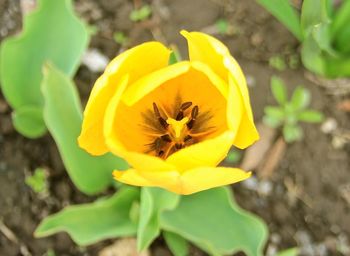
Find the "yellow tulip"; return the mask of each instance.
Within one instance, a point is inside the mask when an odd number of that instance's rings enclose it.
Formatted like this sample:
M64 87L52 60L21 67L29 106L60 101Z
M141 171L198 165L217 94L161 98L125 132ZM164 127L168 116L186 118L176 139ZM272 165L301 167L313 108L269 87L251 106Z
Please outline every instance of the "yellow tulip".
M225 157L232 145L241 148L246 148L259 138L253 119L246 81L241 69L226 47L218 40L203 33L182 31L181 34L187 39L189 48L189 61L182 61L169 66L168 62L171 51L158 42L147 42L126 51L112 60L101 77L95 83L85 110L82 130L78 140L80 146L91 154L100 155L110 152L123 158L133 167L124 171L116 170L112 173L115 179L124 183L137 186L153 186L160 187L179 194L189 194L215 187L234 183L248 178L251 174L240 169L217 166Z

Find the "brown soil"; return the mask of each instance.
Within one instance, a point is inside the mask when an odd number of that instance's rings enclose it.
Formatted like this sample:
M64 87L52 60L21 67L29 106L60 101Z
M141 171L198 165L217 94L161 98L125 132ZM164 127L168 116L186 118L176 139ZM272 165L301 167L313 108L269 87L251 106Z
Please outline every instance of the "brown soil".
M77 12L88 22L97 26L100 32L92 38L90 48L97 48L109 58L113 58L121 49L113 40L112 36L114 31L123 31L130 37L130 46L149 40L159 40L168 44L172 43L177 44L183 56L187 56L185 40L178 33L181 29L208 31L219 18L226 18L233 27L234 34L219 37L227 45L242 67L252 86L250 90L252 103L256 120L261 120L264 106L275 103L268 88L271 75L280 75L288 84L290 91L298 84L305 85L312 92L312 107L337 120L339 126L345 129L350 127L349 115L335 108L341 98L330 97L318 86L305 79L303 67L280 72L273 69L268 65L268 59L278 54L286 56L298 52L298 43L286 29L252 0L176 0L164 0L142 1L152 4L153 16L150 21L136 24L129 21L128 16L133 7L133 2L124 0L77 0L76 5ZM304 255L344 255L336 248L348 246L347 240L350 236L349 173L350 167L349 146L336 150L332 144L332 137L321 132L320 125L304 125L305 139L289 146L282 161L269 180L262 181L256 180L256 185L266 189L250 189L246 183L235 185L234 190L237 200L242 207L261 216L267 223L271 234L266 249L267 253L296 246L303 247ZM43 255L50 247L59 255L97 255L97 251L109 241L86 248L78 248L65 233L43 239L34 239L32 234L35 228L43 217L58 211L67 205L87 202L94 200L81 194L70 182L53 141L49 135L37 140L27 140L14 131L11 122L11 111L0 94L0 219L17 237L18 241L11 241L0 231L0 255L8 256L23 255ZM10 0L0 0L0 40L19 31L21 24L20 10L18 1ZM39 198L24 182L25 175L41 165L49 169L49 197ZM81 66L75 79L83 99L85 102L95 79L100 75L88 70L85 66ZM160 239L152 248L154 255L169 255ZM193 255L205 255L196 251Z

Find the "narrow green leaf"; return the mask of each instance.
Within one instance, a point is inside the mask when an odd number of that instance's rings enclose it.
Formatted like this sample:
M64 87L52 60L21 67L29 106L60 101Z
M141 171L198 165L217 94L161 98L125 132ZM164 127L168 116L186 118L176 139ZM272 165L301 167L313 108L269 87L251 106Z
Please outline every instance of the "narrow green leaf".
M264 124L273 128L277 128L282 125L282 121L280 120L278 120L270 116L266 115L264 116L263 117L263 122Z
M281 105L285 104L287 101L287 92L286 87L282 79L281 79L276 76L272 76L271 81L271 88L273 95L277 102Z
M292 107L293 105L293 109L298 110L303 109L309 105L311 100L311 95L309 91L310 90L308 90L302 86L298 86L294 91L292 95L291 102Z
M143 187L141 191L141 204L140 209L139 224L137 232L137 246L139 251L146 249L156 237L160 234L159 216L163 210L174 208L177 204L179 200L179 195L170 192L159 188L147 187Z
M27 105L17 109L16 111L12 113L12 116L13 124L16 130L23 135L29 138L35 138L39 137L45 133L46 131L46 127L43 118L42 108L35 106Z
M324 119L324 115L320 112L312 110L305 110L298 114L298 119L301 121L312 123L319 123L323 121Z
M67 232L78 245L89 245L105 239L119 237L136 235L137 224L131 221L129 217L130 208L133 202L139 199L139 189L131 187L124 187L108 199L99 200L93 203L80 205L70 206L59 212L44 219L37 228L35 232L35 237L45 237L62 231Z
M299 254L299 249L297 248L291 248L286 250L285 250L278 253L277 254L276 256L298 256Z
M232 254L235 252L242 250L249 256L258 256L263 255L263 250L268 234L267 228L264 222L254 215L243 210L234 202L230 190L226 187L222 187L204 191L187 196L181 197L180 202L176 208L172 210L164 211L161 215L160 221L163 229L177 234L190 241L207 252L212 255Z
M266 106L264 109L265 114L272 118L273 118L279 121L283 121L285 117L285 113L283 109L280 107L270 106Z
M74 84L60 71L51 65L45 65L44 76L42 87L42 91L45 99L44 112L44 116L45 122L57 145L66 168L70 177L75 185L83 192L87 194L94 194L102 191L113 182L112 173L113 169L123 169L127 168L126 162L116 156L108 155L97 157L92 156L80 148L77 143L77 138L80 133L82 121L82 113L80 100Z
M286 124L283 128L283 136L286 142L291 143L300 140L303 136L303 131L300 126L296 125L292 125Z
M320 24L323 23L328 23L329 21L327 7L328 9L328 4L327 0L304 0L303 3L301 13L301 26L303 33L303 37L305 38L311 31L315 26Z
M166 243L171 251L174 255L175 256L185 256L189 255L189 249L188 242L182 237L174 233L165 231L164 233L163 231L164 240L165 238Z
M288 28L291 33L300 41L302 41L302 34L300 24L300 19L298 14L294 8L290 5L289 0L258 0L256 1L260 4L279 20L282 24Z
M331 25L332 29L331 28L333 38L336 38L338 34L341 34L346 27L349 27L350 19L350 1L346 0L347 1L343 1L341 7L338 9Z
M326 59L326 62L325 75L328 75L326 76L332 78L341 77L350 77L350 58L346 56L342 56L344 57L334 58L330 58Z
M315 39L312 33L308 34L310 35L307 35L302 45L301 53L301 57L303 65L309 70L317 74L321 75L325 75L326 71L326 64L327 64L325 60L321 49L319 45Z
M14 110L16 111L24 107L36 107L42 109L43 103L43 98L40 91L40 85L42 78L42 67L44 62L49 60L62 70L67 75L72 76L78 67L82 55L88 43L88 33L84 26L77 18L74 14L71 0L62 0L58 1L44 0L38 0L38 9L25 17L23 32L18 35L5 39L1 45L0 54L0 67L2 90L6 99ZM21 126L20 132L30 137L43 135L37 132L37 127L42 127L44 124L42 119L38 119L36 113L32 116L28 115L25 119L32 118L32 125L35 121L36 125Z

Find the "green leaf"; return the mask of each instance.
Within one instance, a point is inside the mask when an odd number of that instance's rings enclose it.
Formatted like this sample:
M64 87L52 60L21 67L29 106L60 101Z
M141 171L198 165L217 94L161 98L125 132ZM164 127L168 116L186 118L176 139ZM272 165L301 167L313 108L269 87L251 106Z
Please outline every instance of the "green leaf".
M137 224L131 221L129 217L129 211L131 206L134 201L139 199L139 189L131 187L124 187L110 198L97 200L96 202L87 204L71 206L66 207L65 209L44 219L37 228L34 235L37 237L45 237L62 231L67 232L78 245L89 245L105 239L135 235L137 227Z
M292 125L286 124L283 128L283 134L284 138L287 143L291 143L295 141L300 140L303 136L303 131L300 126L296 125Z
M275 55L277 56L272 56L269 60L269 66L270 66L279 71L283 71L285 70L287 66L285 62L283 57L279 55Z
M283 121L285 117L285 114L284 109L283 109L280 107L270 106L266 106L264 109L265 114L272 118L277 120L279 121Z
M303 109L309 105L310 104L311 96L310 91L305 88L302 86L298 86L294 91L291 100L291 104L293 108L293 109L298 110Z
M78 146L77 139L80 133L82 121L82 113L80 100L76 88L66 75L51 65L46 65L44 71L44 77L42 85L42 91L45 99L44 112L44 116L45 122L59 149L63 161L70 177L79 190L87 194L94 194L102 191L113 182L112 173L113 169L123 169L127 168L125 161L115 156L109 154L107 155L96 157L89 154Z
M179 195L170 192L159 188L147 187L143 187L141 191L141 204L140 209L139 224L137 232L137 246L139 251L146 249L156 237L160 234L159 216L163 210L174 208L177 204L179 200Z
M46 132L46 127L43 118L42 108L35 106L27 105L17 109L12 115L13 124L16 130L23 135L29 138L36 138L41 136L42 135Z
M46 173L45 169L41 168L36 168L33 174L34 175L29 176L25 178L25 183L29 186L37 193L43 193L47 192L47 180Z
M332 78L341 77L350 77L350 58L346 56L342 56L344 57L336 58L328 58L326 61L326 66L325 75L328 75L326 76Z
M317 74L321 75L325 75L326 71L326 62L321 49L319 45L315 39L312 33L310 33L305 39L302 45L301 53L301 57L303 65L309 70Z
M225 157L225 162L229 163L230 164L238 164L238 163L240 160L242 156L242 153L236 149L231 149L228 153L226 159Z
M212 255L232 254L235 252L242 250L249 256L256 256L263 255L264 246L267 239L268 232L265 223L256 216L241 209L233 200L230 190L226 187L222 187L204 191L187 196L182 196L180 202L176 208L172 210L164 211L161 215L161 227L165 230L175 233L185 238Z
M282 24L288 28L291 33L300 41L302 41L302 34L300 25L299 16L295 9L290 5L289 0L258 0L256 1L260 4L279 20Z
M136 9L131 12L129 17L131 21L132 21L136 22L145 20L151 16L152 12L152 10L150 6L148 5L143 5L140 9Z
M324 115L320 112L312 110L305 110L298 114L298 119L301 121L312 123L319 123L323 121L324 119Z
M286 250L285 250L278 253L277 254L276 256L298 256L299 254L299 249L297 248L291 248Z
M84 26L77 18L74 14L71 0L62 0L58 1L44 0L38 0L38 9L25 17L23 32L17 36L10 37L4 40L1 45L0 54L0 67L2 90L6 99L15 111L24 111L19 109L25 107L34 107L42 109L43 103L43 98L40 91L40 85L42 78L42 69L43 63L49 60L62 70L67 75L72 76L78 67L82 55L88 43L88 33ZM37 124L26 126L27 121L23 122L20 131L25 135L34 135L39 136L43 134L38 132L37 127L44 126L43 120L37 118L37 112L33 113L32 117L29 112L25 119L32 118L32 124Z
M263 123L273 128L277 128L282 125L282 121L280 120L278 120L270 116L266 115L264 116L263 117Z
M303 33L304 38L308 35L315 26L320 24L323 23L328 23L329 21L327 7L328 9L328 4L327 0L304 0L302 5L301 16L301 26Z
M331 31L333 40L334 38L335 47L339 50L345 53L345 52L350 51L350 43L349 45L350 37L350 31L349 27L350 21L350 1L343 1L341 6L337 12L331 25Z
M271 88L273 95L277 102L281 105L285 104L287 101L287 92L286 87L283 81L284 80L282 80L276 76L272 76L271 81Z
M174 255L175 256L185 256L189 255L189 249L188 242L182 237L174 233L170 232L163 232L164 240L165 238L166 243L171 251Z

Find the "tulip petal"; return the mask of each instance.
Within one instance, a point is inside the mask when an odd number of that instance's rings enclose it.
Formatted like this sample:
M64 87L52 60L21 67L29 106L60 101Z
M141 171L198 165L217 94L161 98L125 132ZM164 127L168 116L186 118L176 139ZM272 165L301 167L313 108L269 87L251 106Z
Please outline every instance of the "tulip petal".
M140 186L154 186L153 184L138 173L137 170L133 169L130 169L122 171L117 170L113 171L113 175L114 179L118 181L129 185Z
M200 32L193 32L181 31L181 33L187 40L188 42L190 61L200 61L207 64L226 81L231 83L232 87L232 82L238 87L242 98L244 109L242 119L239 130L235 140L234 145L240 148L245 148L251 144L259 138L257 131L255 127L251 108L248 90L245 78L241 69L236 60L231 56L229 51L225 45L215 38ZM249 132L250 136L244 137L248 134Z
M251 172L246 172L238 168L218 167L214 168L206 167L199 167L201 168L196 168L188 171L184 173L181 177L182 187L181 193L186 195L205 190L212 188L230 184L238 182L246 179L251 176Z
M190 146L182 149L174 153L167 158L166 162L175 166L181 172L201 166L205 166L214 167L218 165L226 156L232 144L235 135L232 131L228 131L214 138L205 140L196 144Z
M78 140L80 146L93 155L100 155L106 153L108 149L104 141L103 134L103 121L107 105L114 94L118 86L122 77L127 74L129 77L128 83L131 84L145 75L168 65L168 61L170 52L167 48L160 43L156 42L148 42L150 43L145 43L126 51L115 58L107 67L104 73L96 82L91 93L89 100L85 109L82 130Z
M187 195L212 188L235 183L246 179L251 176L251 172L246 172L238 168L218 167L201 167L192 169L181 174L176 171L155 171L151 172L147 171L139 171L134 169L130 169L126 171L114 171L113 174L114 178L119 181L128 184L138 186L149 186L160 187L175 193Z
M183 74L187 72L190 68L190 62L186 61L182 61L159 70L149 74L140 79L129 87L125 92L122 99L125 104L129 106L133 105L152 91L158 87L166 82Z

